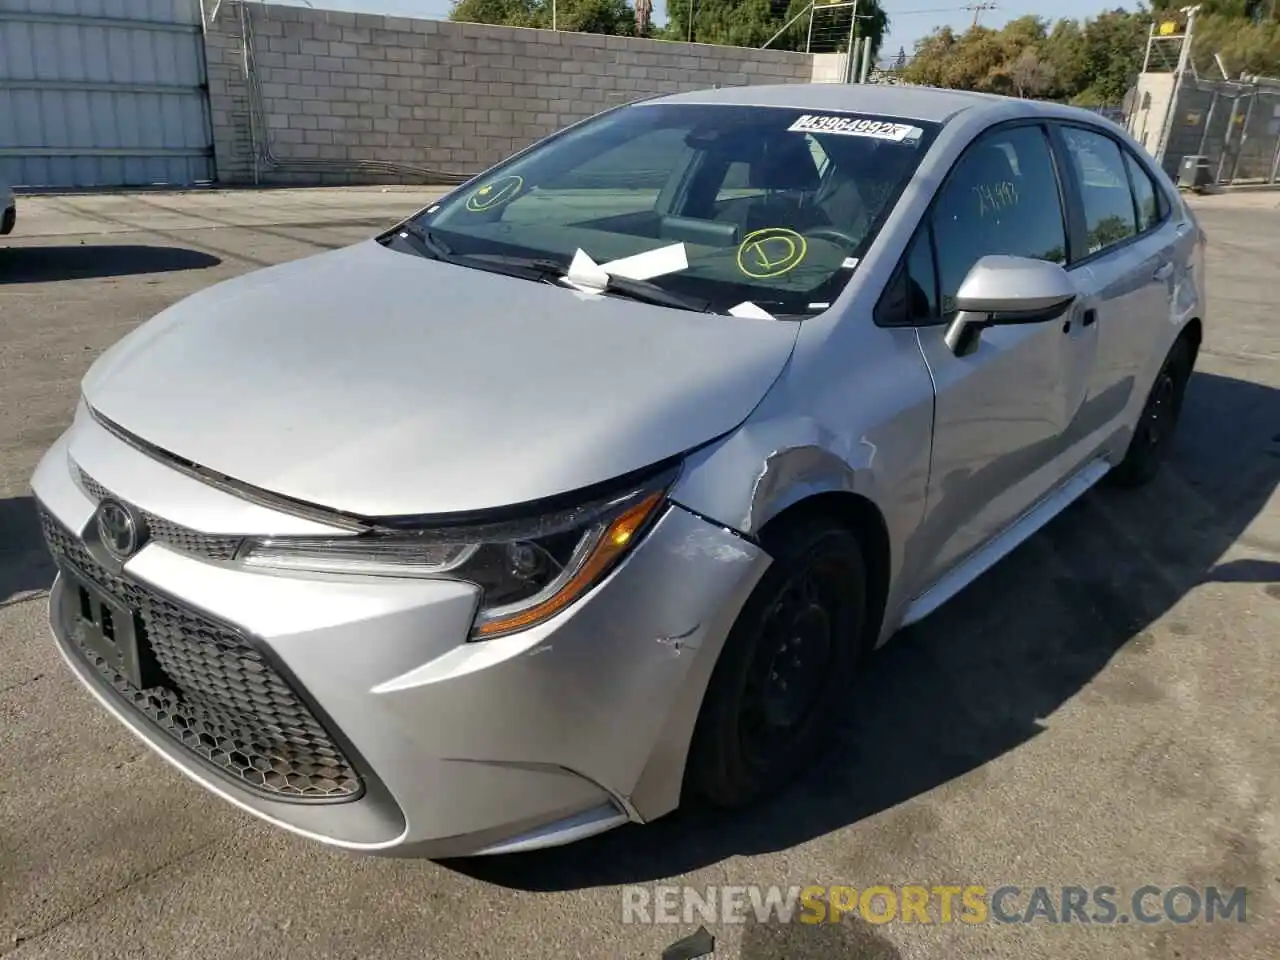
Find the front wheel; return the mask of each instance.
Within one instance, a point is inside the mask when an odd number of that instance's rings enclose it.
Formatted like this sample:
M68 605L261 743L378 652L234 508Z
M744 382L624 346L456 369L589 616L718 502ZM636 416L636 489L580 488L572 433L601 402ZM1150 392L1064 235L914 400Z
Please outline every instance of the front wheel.
M766 546L774 560L749 598L730 633L712 677L695 730L686 781L694 792L715 806L738 807L782 787L810 763L832 727L847 696L862 645L866 611L866 573L861 545L851 531L820 518L808 518L788 525L767 538Z
M1111 472L1111 479L1119 486L1136 487L1150 482L1156 475L1166 456L1178 423L1185 391L1193 367L1193 356L1189 342L1180 338L1174 345L1155 380L1124 458Z

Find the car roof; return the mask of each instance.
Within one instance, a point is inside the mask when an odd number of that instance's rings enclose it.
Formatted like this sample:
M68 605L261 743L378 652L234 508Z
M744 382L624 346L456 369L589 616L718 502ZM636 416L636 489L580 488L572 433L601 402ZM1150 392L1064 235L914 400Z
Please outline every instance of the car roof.
M739 86L700 90L668 95L645 100L644 104L722 104L814 110L849 111L930 122L944 122L965 110L980 109L1011 117L1045 115L1087 116L1096 121L1097 115L1060 105L983 93L897 84L798 83L791 84Z

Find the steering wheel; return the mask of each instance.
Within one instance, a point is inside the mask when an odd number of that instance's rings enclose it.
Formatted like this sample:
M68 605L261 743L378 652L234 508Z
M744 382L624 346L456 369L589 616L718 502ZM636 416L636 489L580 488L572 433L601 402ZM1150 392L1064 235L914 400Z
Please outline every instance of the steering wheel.
M847 250L851 250L857 246L857 241L850 235L832 226L819 226L802 232L805 238L822 239L843 247Z

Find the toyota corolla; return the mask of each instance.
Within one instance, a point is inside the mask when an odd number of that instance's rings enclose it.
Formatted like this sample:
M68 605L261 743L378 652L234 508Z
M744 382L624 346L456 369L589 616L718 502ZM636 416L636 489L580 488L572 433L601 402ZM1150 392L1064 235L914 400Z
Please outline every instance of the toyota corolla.
M837 722L866 653L958 592L1100 480L1136 487L1154 476L1169 445L1205 325L1203 234L1167 176L1123 130L1096 115L1063 106L937 90L799 84L674 94L613 109L534 144L373 239L221 283L172 306L107 350L87 373L73 424L45 455L32 482L58 573L50 601L52 632L69 669L130 732L207 790L275 825L343 849L439 857L529 850L660 817L690 797L736 807L795 780Z

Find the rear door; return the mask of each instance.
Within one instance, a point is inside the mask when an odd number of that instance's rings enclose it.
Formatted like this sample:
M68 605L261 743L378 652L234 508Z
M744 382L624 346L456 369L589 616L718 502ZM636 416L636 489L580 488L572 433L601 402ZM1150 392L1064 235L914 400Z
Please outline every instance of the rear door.
M958 358L943 341L947 325L955 314L954 298L969 269L985 254L1007 254L1068 263L1066 207L1046 126L1025 122L988 129L968 147L946 178L904 261L907 284L899 287L898 300L907 302L935 387L935 418L926 521L918 541L921 584L928 586L1015 521L1063 480L1076 465L1064 460L1064 441L1081 409L1088 388L1096 343L1096 332L1081 325L1075 309L1054 322L987 328L973 353Z
M1098 344L1085 404L1068 440L1083 450L1097 449L1120 425L1137 392L1145 390L1145 374L1154 346L1162 340L1161 327L1168 324L1175 278L1175 254L1179 235L1168 198L1139 158L1118 138L1090 124L1056 124L1056 140L1074 204L1074 237L1078 255L1069 269L1088 302L1087 321L1097 329Z

